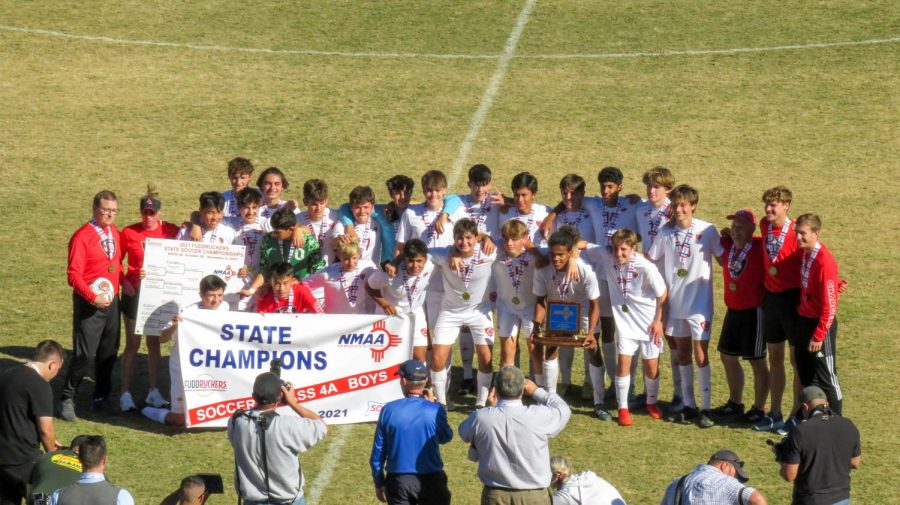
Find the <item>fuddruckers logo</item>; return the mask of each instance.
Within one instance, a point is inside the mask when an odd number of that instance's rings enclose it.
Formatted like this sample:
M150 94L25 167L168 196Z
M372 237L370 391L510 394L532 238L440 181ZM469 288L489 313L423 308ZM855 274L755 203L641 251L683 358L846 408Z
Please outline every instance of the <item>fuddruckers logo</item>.
M379 363L384 357L385 353L389 348L398 346L403 341L400 336L391 333L387 330L385 320L375 322L369 332L344 334L339 337L338 343L338 347L366 347L370 348L372 358L375 363Z
M183 380L185 392L195 392L200 396L207 396L214 392L224 392L227 388L227 381L225 380L216 379L208 374L203 374L194 379L187 379Z

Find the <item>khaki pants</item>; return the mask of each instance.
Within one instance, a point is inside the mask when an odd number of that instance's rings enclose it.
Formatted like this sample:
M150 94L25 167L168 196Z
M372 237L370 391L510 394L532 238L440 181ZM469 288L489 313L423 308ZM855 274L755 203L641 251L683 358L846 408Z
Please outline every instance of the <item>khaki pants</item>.
M551 505L551 496L548 490L543 489L533 490L510 490L484 486L481 497L481 505Z

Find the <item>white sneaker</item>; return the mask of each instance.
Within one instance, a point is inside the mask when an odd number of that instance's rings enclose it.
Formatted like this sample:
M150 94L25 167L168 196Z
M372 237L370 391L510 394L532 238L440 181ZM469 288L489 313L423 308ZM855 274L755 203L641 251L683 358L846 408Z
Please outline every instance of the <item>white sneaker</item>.
M150 390L145 400L146 403L156 408L160 408L169 406L169 402L164 399L160 393L159 390L154 388Z
M120 407L122 412L130 412L136 410L136 406L130 393L131 392L124 392L120 398Z

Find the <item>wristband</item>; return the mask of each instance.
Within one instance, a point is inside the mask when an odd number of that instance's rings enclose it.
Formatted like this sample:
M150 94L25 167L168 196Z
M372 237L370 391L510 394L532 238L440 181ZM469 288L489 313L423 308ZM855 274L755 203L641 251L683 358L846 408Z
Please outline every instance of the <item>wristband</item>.
M256 288L252 288L252 287L247 290L249 295L251 296L255 294L256 292Z

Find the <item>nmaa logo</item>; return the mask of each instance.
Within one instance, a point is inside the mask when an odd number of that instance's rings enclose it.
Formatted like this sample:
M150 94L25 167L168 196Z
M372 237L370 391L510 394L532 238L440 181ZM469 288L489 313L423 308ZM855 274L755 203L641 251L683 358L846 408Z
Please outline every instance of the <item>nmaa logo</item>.
M344 334L339 337L338 343L338 347L369 347L373 358L374 362L379 363L384 357L385 353L389 348L399 346L403 339L398 335L389 332L386 327L386 323L384 320L375 322L369 332L363 333L354 333Z
M235 273L229 264L225 269L214 269L213 274L217 275L223 278L227 283L231 278L235 276Z

